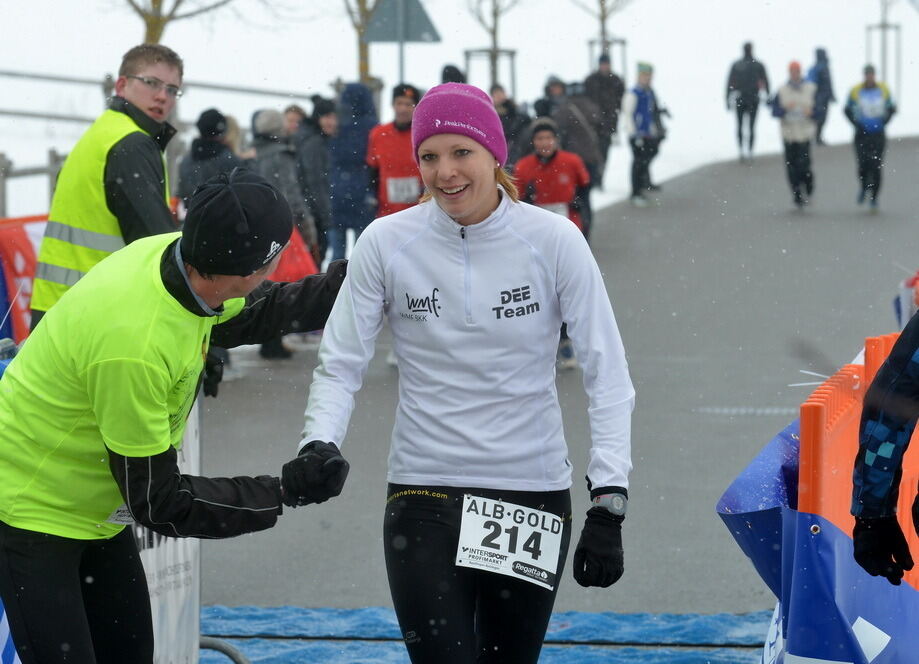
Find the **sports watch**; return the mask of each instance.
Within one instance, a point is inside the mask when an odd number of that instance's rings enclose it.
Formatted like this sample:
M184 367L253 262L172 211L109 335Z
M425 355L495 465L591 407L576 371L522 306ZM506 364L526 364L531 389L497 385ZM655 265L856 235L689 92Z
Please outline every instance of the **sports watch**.
M628 500L627 496L621 493L616 492L614 493L603 494L592 497L591 502L594 507L600 507L607 510L614 515L624 517L626 513L627 509Z

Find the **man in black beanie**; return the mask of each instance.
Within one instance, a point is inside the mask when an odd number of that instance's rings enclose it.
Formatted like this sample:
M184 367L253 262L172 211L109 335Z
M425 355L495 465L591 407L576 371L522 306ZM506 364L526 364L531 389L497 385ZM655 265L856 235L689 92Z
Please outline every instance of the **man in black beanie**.
M191 197L184 231L141 238L100 262L50 309L3 375L0 409L0 594L22 662L61 662L60 643L68 644L67 662L120 661L142 664L153 663L153 633L147 582L130 524L136 522L167 537L225 538L273 527L284 508L321 502L340 494L349 468L333 444L312 441L275 476L212 478L182 474L176 462L186 423L200 384L204 352L211 341L227 347L258 342L284 332L323 328L345 274L346 262L332 263L328 272L291 283L266 283L292 233L291 211L284 197L262 177L240 168L204 183Z
M198 186L219 173L232 171L234 168L243 166L242 160L233 153L226 141L228 125L226 118L218 109L210 108L201 113L196 123L200 136L193 140L189 153L184 156L179 166L177 194L187 208L190 197Z

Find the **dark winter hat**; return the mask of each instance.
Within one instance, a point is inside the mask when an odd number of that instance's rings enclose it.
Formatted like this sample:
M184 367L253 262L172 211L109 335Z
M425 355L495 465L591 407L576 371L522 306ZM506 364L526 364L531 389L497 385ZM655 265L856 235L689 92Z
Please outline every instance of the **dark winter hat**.
M248 276L272 261L289 241L293 227L291 210L286 200L277 189L261 176L245 168L235 168L232 172L219 174L198 187L190 199L181 239L182 258L200 272L206 274Z
M196 124L201 136L206 138L222 136L227 132L227 122L224 115L214 108L210 108L202 112L197 120Z
M441 82L444 83L452 82L459 83L466 83L466 77L460 69L454 65L448 64L443 67L442 71Z
M507 159L507 146L501 121L488 94L475 86L459 83L445 83L430 89L418 104L414 112L412 124L412 136L413 156L418 163L418 145L431 136L441 134L459 134L469 137L488 149L502 167Z
M611 59L608 53L603 53L599 56L598 60L598 64L611 64Z
M547 116L543 116L534 120L530 126L530 132L531 138L541 131L550 131L557 137L559 133L558 126L554 120Z
M396 85L393 89L392 98L393 102L399 97L408 97L417 104L421 96L418 89L414 86L404 83Z
M335 102L333 100L324 98L318 95L312 97L313 107L311 117L314 121L318 121L319 118L325 115L336 113L337 109Z

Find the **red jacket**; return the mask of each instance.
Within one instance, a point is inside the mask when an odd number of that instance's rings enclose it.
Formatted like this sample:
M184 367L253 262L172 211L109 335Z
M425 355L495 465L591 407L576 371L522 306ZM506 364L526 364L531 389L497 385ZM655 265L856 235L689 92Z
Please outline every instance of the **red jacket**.
M369 134L366 162L373 169L378 170L379 180L377 196L379 203L377 216L381 217L410 207L416 204L423 191L423 186L418 168L412 155L411 128L401 131L396 128L394 122L374 127Z
M521 199L566 215L583 231L579 212L571 207L577 189L588 185L590 180L588 172L581 158L576 154L558 149L546 162L542 161L534 154L530 154L518 161L515 166L514 174Z

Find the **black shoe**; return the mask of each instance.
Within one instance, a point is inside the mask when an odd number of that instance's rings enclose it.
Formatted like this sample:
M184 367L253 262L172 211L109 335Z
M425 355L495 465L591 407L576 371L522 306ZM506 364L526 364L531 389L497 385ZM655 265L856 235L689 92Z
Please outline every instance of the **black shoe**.
M659 185L655 184L651 184L646 188L650 191L661 191L662 189L663 188Z
M277 338L262 344L259 351L260 357L267 359L287 359L292 358L293 352L284 346L281 338Z
M793 193L793 199L794 205L799 208L803 208L806 203L804 198L799 190L795 190Z

